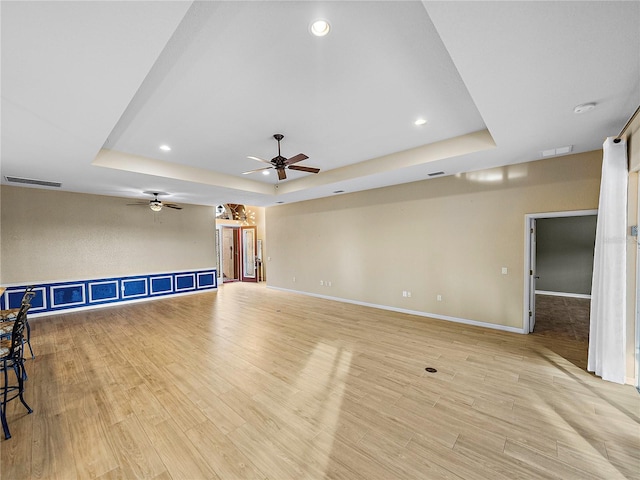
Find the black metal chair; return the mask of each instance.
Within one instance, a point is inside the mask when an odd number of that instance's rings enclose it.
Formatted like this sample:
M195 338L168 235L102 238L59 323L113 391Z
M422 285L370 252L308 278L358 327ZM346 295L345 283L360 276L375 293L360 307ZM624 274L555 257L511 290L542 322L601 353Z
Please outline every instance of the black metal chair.
M19 310L12 328L11 338L0 343L0 370L3 374L4 382L0 391L0 414L3 431L6 439L12 438L11 436L6 417L7 404L12 400L19 398L21 402L26 408L29 415L33 411L24 399L24 386L26 375L23 356L25 323L27 312L31 305L27 303L22 305ZM9 370L13 370L15 374L16 379L15 383L10 383L10 379Z
M0 340L4 338L10 338L14 322L20 309L20 307L16 308L4 310L0 310ZM28 320L26 315L24 320L26 329L26 334L23 338L23 342L28 345L32 360L35 356L30 341L31 332ZM27 286L21 301L21 307L25 304L31 305L31 300L36 294L33 286Z

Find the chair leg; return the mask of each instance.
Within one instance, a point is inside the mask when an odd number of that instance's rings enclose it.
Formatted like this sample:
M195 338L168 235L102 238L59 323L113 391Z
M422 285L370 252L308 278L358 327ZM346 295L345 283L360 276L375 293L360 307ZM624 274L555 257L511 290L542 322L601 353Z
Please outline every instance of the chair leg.
M6 418L7 397L8 393L8 378L6 364L5 364L3 369L4 377L3 395L2 402L0 410L0 418L2 425L3 431L6 439L10 439L11 436Z
M31 354L31 358L34 359L35 357L30 341L30 326L28 321L25 317L25 325L27 334L26 335L26 342L29 348Z
M11 438L11 435L8 426L5 413L6 404L4 404L0 413L2 426L5 438L7 440Z
M18 375L18 389L20 401L24 405L28 412L28 414L32 413L33 411L29 405L25 401L23 396L24 390L24 381L26 378L26 373L23 362L20 362L18 368L23 371Z

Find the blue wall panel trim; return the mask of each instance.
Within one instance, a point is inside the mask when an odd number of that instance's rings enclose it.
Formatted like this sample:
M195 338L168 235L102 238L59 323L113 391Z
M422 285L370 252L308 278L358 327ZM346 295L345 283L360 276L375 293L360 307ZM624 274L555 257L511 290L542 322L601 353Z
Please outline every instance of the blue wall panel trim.
M114 301L119 299L119 285L117 279L110 280L97 282L93 281L88 283L89 299L89 303L103 302L111 300Z
M91 306L108 303L116 303L126 301L174 294L190 291L207 290L217 288L217 274L216 269L210 270L184 271L159 274L143 275L62 282L35 285L36 296L32 299L31 313L43 313ZM26 284L22 286L9 286L0 298L0 309L19 308L26 286L34 284Z
M148 277L135 277L133 278L125 278L121 280L122 297L127 298L143 297L148 296Z
M197 289L206 288L212 288L217 287L217 277L215 273L203 273L197 273Z
M182 291L191 290L195 289L195 274L181 274L175 276L176 282L176 291Z
M85 283L76 283L74 284L70 284L54 285L50 286L50 303L52 308L59 307L67 307L81 305L86 305L85 288Z
M23 287L9 287L7 289L2 297L2 309L19 308L21 303L25 288ZM35 312L47 310L46 291L46 287L35 287L33 291L37 294L32 298L30 311Z
M166 276L157 276L151 278L151 294L153 295L171 293L173 290L173 277L165 275Z

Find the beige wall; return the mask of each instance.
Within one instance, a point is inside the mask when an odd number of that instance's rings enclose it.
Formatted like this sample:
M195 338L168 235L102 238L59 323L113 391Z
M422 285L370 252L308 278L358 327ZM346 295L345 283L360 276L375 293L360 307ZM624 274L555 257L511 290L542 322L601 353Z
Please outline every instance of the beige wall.
M602 151L586 153L356 193L268 208L266 212L267 221L269 285L278 287L362 302L519 328L523 326L524 296L524 218L527 213L597 209L601 169ZM402 290L412 291L411 299L402 297ZM508 267L508 275L501 275L501 267ZM331 286L319 286L321 281L331 282Z
M186 205L179 211L167 209L155 214L143 206L127 206L131 199L8 186L1 188L1 264L0 280L2 284L95 278L212 267L215 263L215 211L213 207Z

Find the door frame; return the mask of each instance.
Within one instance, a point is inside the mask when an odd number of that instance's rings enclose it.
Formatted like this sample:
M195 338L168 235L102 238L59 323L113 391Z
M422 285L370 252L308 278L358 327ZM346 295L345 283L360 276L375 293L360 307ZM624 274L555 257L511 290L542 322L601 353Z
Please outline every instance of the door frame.
M238 226L230 225L220 225L218 229L220 233L220 240L219 244L220 248L218 255L219 255L219 260L220 278L219 283L224 284L224 265L225 265L223 252L224 246L224 230L228 229L233 231L233 237L234 256L233 258L235 277L234 279L227 280L227 283L242 280L241 263L241 240Z
M239 228L240 240L240 251L241 275L240 280L243 282L258 282L257 263L256 261L257 257L256 253L257 247L257 228L254 226L242 226ZM253 275L247 275L246 266L250 261L253 266ZM247 240L251 242L251 245L249 251L249 258L247 258L247 253L248 249ZM245 233L252 232L250 240Z
M249 282L258 282L258 273L255 269L253 276L247 276L245 269L245 237L244 232L248 230L253 231L253 243L252 248L253 254L254 270L255 268L255 259L257 251L257 226L248 226L221 224L216 226L218 240L216 246L217 250L216 254L218 263L218 284L224 284L224 265L225 265L223 252L224 240L224 230L229 229L233 231L234 247L234 266L236 278L230 281Z
M529 312L535 312L535 304L532 309L531 301L535 302L535 291L531 293L531 289L534 284L530 277L535 274L535 265L531 265L532 253L532 246L536 243L531 241L531 225L536 219L545 218L552 218L571 217L597 215L598 209L592 209L590 210L581 210L550 212L525 214L524 229L525 250L524 251L524 296L524 304L522 331L524 333L530 333L530 327L531 321Z

